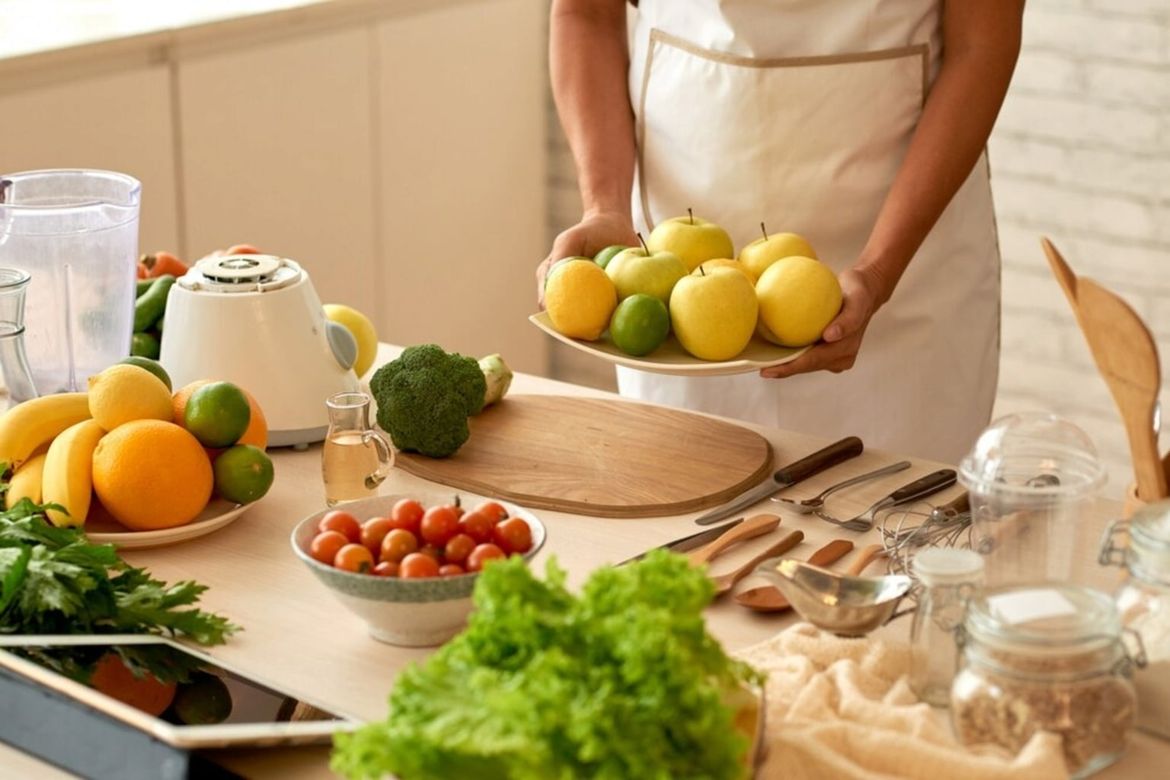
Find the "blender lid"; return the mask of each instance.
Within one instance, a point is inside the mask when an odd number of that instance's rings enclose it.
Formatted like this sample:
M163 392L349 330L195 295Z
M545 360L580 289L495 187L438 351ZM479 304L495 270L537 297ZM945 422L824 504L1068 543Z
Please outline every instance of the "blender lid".
M299 265L291 260L270 255L223 255L204 258L197 262L191 270L176 282L184 288L195 292L236 293L260 293L273 291L292 285L306 274Z
M960 465L959 480L971 491L982 494L995 494L1056 500L1082 497L1099 489L1105 482L1106 474L1092 442L1084 431L1073 423L1054 414L1034 412L1007 415L995 421L980 436L972 450Z

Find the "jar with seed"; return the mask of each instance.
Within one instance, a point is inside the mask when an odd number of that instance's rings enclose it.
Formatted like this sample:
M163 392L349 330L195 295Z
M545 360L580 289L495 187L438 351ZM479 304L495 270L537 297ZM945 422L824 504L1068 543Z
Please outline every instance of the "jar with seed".
M971 600L959 638L962 665L951 690L951 714L957 736L965 745L997 744L1016 754L1040 730L1060 736L1066 765L1073 778L1087 777L1120 757L1136 714L1136 697L1131 678L1133 667L1145 663L1139 649L1132 655L1125 644L1118 610L1109 596L1091 589L1069 585L1050 583L995 588Z
M1099 560L1102 565L1119 565L1127 571L1127 577L1114 596L1124 626L1140 636L1148 661L1146 667L1135 675L1139 704L1137 726L1164 738L1170 738L1170 500L1141 507L1128 521L1120 521L1112 525L1103 542ZM1128 534L1128 545L1120 539Z

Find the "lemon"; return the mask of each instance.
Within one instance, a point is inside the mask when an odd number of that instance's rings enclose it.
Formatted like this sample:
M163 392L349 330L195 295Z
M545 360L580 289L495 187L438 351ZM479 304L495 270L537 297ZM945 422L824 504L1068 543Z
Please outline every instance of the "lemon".
M614 284L601 267L590 259L574 259L564 263L549 278L545 293L546 308L554 328L566 336L592 341L598 339L606 328L617 303L617 292Z
M88 400L91 416L105 431L112 431L121 424L136 420L149 419L171 421L173 412L170 390L159 377L144 368L128 364L117 364L90 378Z
M134 365L149 371L163 381L169 391L172 391L172 381L169 375L157 360L142 356L132 356L119 361L124 364Z
M378 342L376 330L370 319L360 312L348 306L339 304L325 304L323 307L326 318L343 326L352 334L357 344L358 352L353 368L359 379L367 372L375 360L378 346Z
M775 343L790 347L801 347L817 341L830 322L836 317L842 306L842 292L836 274L826 265L809 257L793 256L780 259L768 267L761 275L756 285L760 316L763 324L771 334Z

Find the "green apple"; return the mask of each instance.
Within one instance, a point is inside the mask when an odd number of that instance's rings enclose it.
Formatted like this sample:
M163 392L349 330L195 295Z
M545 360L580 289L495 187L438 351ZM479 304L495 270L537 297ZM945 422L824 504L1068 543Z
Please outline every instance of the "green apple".
M586 260L593 262L592 258L580 256L572 256L570 257L562 258L551 265L545 277L545 289L547 290L548 284L553 275L562 268L569 262L575 260Z
M697 358L714 361L729 360L740 354L749 342L755 330L758 316L758 304L755 290L746 276L738 270L717 267L710 273L686 276L677 283L670 300L671 324L676 337L686 351Z
M759 279L755 288L759 305L759 316L762 326L761 335L768 340L787 347L799 347L811 344L821 338L823 331L840 311L843 300L842 291L836 275L827 265L807 257L794 256L783 258L769 266Z
M727 232L715 223L689 214L689 215L668 219L655 226L645 244L651 253L666 251L673 253L683 261L689 272L706 260L735 257L733 244Z
M771 264L783 258L793 256L801 256L818 259L814 250L807 240L795 233L776 233L771 235L767 233L763 223L761 223L762 237L750 243L742 249L738 260L758 279Z
M631 247L620 252L609 261L605 268L606 273L614 283L620 300L639 293L652 296L667 304L676 283L689 272L679 258L668 251L651 252L642 247Z
M601 268L605 269L610 261L618 254L629 247L625 245L612 245L606 247L595 255L594 260Z

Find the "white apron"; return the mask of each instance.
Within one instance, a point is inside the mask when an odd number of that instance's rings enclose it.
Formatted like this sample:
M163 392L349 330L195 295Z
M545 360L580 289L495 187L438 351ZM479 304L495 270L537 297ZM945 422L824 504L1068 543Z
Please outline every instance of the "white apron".
M737 250L756 237L762 220L772 232L791 231L808 237L822 260L839 272L853 264L862 250L915 129L930 84L938 69L941 41L941 0L643 0L632 36L630 86L638 144L638 169L633 198L635 226L645 234L657 221L693 210L729 230ZM829 437L857 434L870 446L955 463L964 455L990 418L998 374L999 256L985 155L946 209L907 270L890 301L871 319L855 367L841 374L822 372L776 380L749 374L726 377L683 378L619 369L619 389L624 395Z

